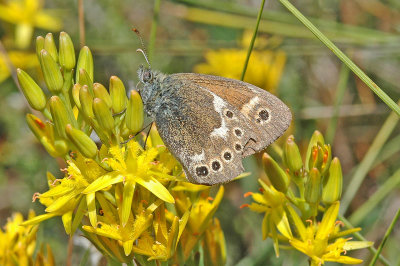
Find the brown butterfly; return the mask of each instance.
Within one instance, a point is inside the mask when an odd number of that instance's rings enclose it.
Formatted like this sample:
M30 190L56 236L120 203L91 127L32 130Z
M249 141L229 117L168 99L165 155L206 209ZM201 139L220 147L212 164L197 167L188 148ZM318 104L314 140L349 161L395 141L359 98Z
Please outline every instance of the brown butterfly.
M182 73L167 75L142 66L138 71L139 80L144 84L140 91L143 100L145 111L156 123L159 133L170 152L177 158L184 168L187 179L193 183L212 185L227 182L235 178L243 172L242 158L262 150L285 132L291 121L291 113L288 107L280 100L268 92L248 83L236 80L215 76L190 73Z

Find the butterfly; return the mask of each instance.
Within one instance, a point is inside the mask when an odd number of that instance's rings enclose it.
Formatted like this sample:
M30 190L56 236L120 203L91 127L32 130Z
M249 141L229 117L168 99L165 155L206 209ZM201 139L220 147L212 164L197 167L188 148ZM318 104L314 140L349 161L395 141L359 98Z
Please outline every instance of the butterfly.
M236 80L217 76L189 73L165 74L151 69L150 67L141 66L138 71L138 76L143 86L139 91L141 95L145 112L156 124L158 131L166 146L182 165L188 181L198 184L211 185L229 182L244 171L242 159L262 150L283 134L289 126L292 118L290 110L280 99L268 92L251 84Z

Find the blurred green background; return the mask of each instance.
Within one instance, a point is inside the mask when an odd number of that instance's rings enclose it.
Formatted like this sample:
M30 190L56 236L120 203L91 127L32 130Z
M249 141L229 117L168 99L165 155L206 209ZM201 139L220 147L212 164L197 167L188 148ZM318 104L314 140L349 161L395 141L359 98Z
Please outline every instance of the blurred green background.
M25 114L31 110L9 74L7 63L25 69L38 80L42 79L35 54L34 38L52 31L57 40L59 31L67 31L75 43L76 50L83 44L88 45L94 54L95 81L107 85L110 75L117 75L130 90L138 81L136 73L139 65L145 63L142 56L135 51L142 45L130 28L139 28L148 47L153 68L167 73L200 71L239 78L234 72L241 73L246 52L260 4L259 0L227 0L223 1L193 0L160 1L158 17L154 11L159 1L137 0L94 0L78 1L0 0L0 39L3 46L0 57L0 226L15 210L26 214L30 208L41 214L45 209L38 203L32 203L32 194L46 190L46 170L61 176L59 169L65 166L46 153L25 124ZM255 47L245 80L272 91L291 107L294 121L287 134L292 134L304 152L313 131L319 129L333 146L333 155L340 158L344 174L344 191L349 188L350 181L359 168L365 169L361 186L345 214L363 228L362 233L367 239L379 244L400 203L399 184L399 161L400 139L397 119L394 115L383 130L387 137L378 134L390 113L389 108L384 104L320 42L277 1L268 1L264 10ZM394 100L400 99L400 2L393 0L334 0L330 1L310 0L298 0L291 2L347 54ZM250 200L243 198L244 192L258 190L257 178L263 174L257 156L245 160L246 170L253 172L250 177L226 185L226 194L216 216L220 219L227 243L228 265L279 265L308 264L304 256L294 252L282 250L280 258L275 257L271 240L261 240L261 226L262 216L239 207ZM39 233L39 242L45 241L51 244L58 263L64 265L68 240L60 219L52 219L42 224ZM398 244L400 239L400 226L396 226L385 247L383 254L399 266ZM78 264L87 245L82 238L77 238L74 250L73 264ZM368 260L371 255L367 250L351 256ZM360 165L367 153L375 153L368 164ZM373 206L368 201L376 192L380 193ZM83 18L79 16L79 3L83 3ZM270 69L258 71L265 63ZM361 209L365 213L354 216L355 212ZM20 9L6 8L13 5ZM370 146L375 141L380 143Z

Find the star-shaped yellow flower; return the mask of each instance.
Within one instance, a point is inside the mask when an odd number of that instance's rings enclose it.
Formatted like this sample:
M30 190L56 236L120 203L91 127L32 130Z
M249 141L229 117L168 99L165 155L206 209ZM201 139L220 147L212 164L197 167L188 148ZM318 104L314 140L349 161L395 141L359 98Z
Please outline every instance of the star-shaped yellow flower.
M16 25L15 34L16 46L21 49L24 49L28 47L31 41L33 32L35 27L46 29L52 31L57 31L61 29L62 25L61 21L56 16L52 16L48 10L44 10L42 1L38 0L9 0L4 4L0 4L0 19Z

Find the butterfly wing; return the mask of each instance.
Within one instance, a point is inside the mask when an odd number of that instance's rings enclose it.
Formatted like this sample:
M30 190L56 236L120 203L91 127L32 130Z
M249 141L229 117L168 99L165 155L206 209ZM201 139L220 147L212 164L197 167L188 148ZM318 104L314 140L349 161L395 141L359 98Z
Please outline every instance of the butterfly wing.
M166 145L183 166L188 180L194 183L207 184L215 184L227 182L243 172L242 158L260 150L272 142L286 130L290 122L291 117L289 109L276 97L252 85L243 82L212 76L192 74L174 74L168 76L163 82L164 91L168 90L167 96L163 98L155 118L158 130ZM278 115L284 115L279 120Z
M245 141L245 145L243 153L244 157L250 155L263 149L277 139L286 131L290 124L292 116L290 110L282 101L272 94L251 84L244 82L217 76L188 73L181 73L172 75L180 79L189 80L193 83L217 95L232 106L234 112L239 112L238 117L243 117L246 119L232 120L233 127L238 126L237 123L241 125L246 124L251 131L244 137Z

